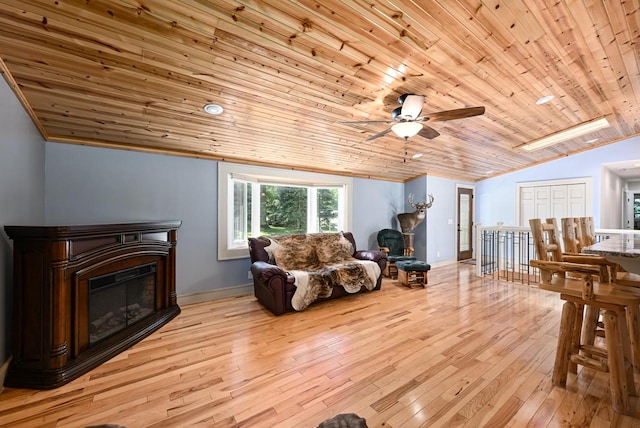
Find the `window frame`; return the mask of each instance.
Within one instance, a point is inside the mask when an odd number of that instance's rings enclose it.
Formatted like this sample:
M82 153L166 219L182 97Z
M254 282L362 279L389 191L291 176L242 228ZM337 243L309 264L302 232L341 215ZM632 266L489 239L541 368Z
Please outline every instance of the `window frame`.
M284 169L224 162L218 162L218 260L226 260L244 258L248 257L248 242L237 246L228 245L233 241L233 178L257 184L268 184L288 186L301 186L318 188L329 187L343 187L343 195L338 201L339 210L344 213L343 224L344 230L352 230L352 198L353 178L349 177L311 172L287 170ZM252 186L254 192L260 186ZM308 222L308 229L310 226L312 222Z

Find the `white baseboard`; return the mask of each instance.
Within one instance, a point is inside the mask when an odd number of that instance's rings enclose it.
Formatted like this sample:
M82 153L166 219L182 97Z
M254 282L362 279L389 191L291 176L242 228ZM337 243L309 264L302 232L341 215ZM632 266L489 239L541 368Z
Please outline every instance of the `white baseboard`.
M449 265L457 263L457 261L455 260L441 260L443 261L432 262L434 263L429 262L429 263L433 269L434 268Z
M178 305L186 305L224 298L233 297L250 294L253 294L253 283L249 284L213 290L182 295L177 295L177 301Z

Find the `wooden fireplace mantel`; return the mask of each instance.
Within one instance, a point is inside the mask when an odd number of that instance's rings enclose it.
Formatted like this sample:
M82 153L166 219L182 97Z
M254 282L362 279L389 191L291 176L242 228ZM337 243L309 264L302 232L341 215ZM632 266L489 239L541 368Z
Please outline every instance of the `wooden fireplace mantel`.
M175 283L175 268L177 233L182 221L157 221L149 222L83 225L31 226L4 226L6 233L14 241L13 336L13 356L4 385L11 387L50 389L63 385L96 367L151 334L179 314ZM155 286L155 310L153 314L94 346L88 345L87 330L88 281L92 278L150 263L157 267Z

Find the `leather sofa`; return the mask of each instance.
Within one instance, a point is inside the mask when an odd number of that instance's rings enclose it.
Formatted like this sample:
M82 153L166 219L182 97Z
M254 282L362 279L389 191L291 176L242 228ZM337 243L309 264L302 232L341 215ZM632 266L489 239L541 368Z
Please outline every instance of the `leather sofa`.
M267 237L249 238L249 248L251 263L251 270L254 286L254 294L258 301L275 315L280 315L287 312L295 311L292 301L296 288L296 277L277 265L276 261L268 249L272 243L271 238ZM376 250L356 250L356 244L351 232L339 232L351 243L352 257L358 260L368 260L376 263L379 267L380 273L372 290L380 290L382 274L386 266L387 258L385 254ZM331 294L327 297L321 297L318 301L334 299L348 294L344 287L336 285L331 290ZM358 292L365 291L366 287L361 287ZM288 236L305 236L309 235L301 234ZM274 241L280 238L274 235Z

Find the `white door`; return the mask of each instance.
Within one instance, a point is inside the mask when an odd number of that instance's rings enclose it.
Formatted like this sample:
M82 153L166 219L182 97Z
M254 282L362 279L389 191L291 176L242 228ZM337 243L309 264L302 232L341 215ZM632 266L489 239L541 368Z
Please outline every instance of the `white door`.
M535 198L534 202L535 210L535 218L541 218L545 219L550 216L551 212L551 197L550 186L540 186L534 188L534 194Z
M573 184L567 185L567 209L568 207L567 217L582 217L587 216L586 195L586 186L583 182L578 184Z
M559 219L565 217L581 217L591 215L591 201L590 194L591 190L590 178L580 179L563 180L540 182L522 183L517 186L519 218L521 226L528 226L530 218L538 218L545 219L551 217Z
M535 202L534 188L532 187L521 188L520 195L520 225L529 225L528 220L531 218L535 218Z
M567 194L567 185L555 185L550 187L551 201L550 203L551 207L550 217L560 218L567 217L567 205L568 201Z

